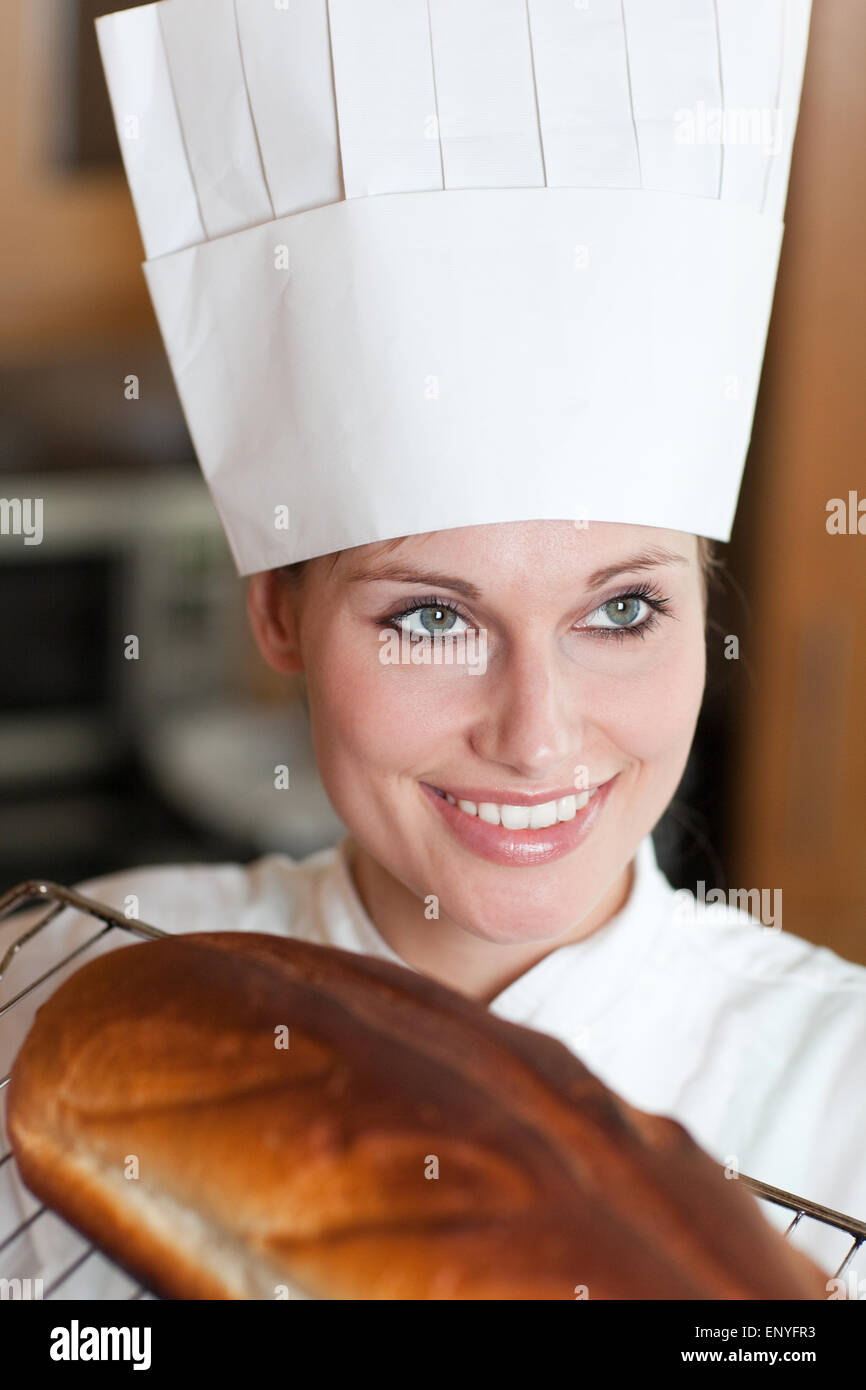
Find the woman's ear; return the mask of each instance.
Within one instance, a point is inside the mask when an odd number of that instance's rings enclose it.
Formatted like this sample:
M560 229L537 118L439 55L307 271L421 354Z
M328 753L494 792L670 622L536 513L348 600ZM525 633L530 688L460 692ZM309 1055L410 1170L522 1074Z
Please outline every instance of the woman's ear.
M298 638L296 593L292 590L278 570L269 570L253 574L249 579L247 591L247 610L252 630L265 661L277 672L288 675L300 673L303 669Z

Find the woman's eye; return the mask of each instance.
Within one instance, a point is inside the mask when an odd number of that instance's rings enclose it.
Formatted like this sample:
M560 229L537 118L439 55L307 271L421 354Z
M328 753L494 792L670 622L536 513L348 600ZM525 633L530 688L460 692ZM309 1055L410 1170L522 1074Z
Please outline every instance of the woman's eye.
M657 624L659 614L664 612L669 600L660 595L633 593L618 596L603 604L577 627L603 637L616 637L629 635L644 636ZM386 619L380 619L380 624L413 637L433 639L449 636L465 636L471 629L471 623L450 603L429 597Z
M454 624L459 622L464 624L464 631L468 629L465 621L455 610L444 605L423 605L407 611L392 620L398 628L410 635L419 635L433 638L448 635L457 635ZM421 626L408 621L416 618Z
M613 629L625 629L642 626L642 622L652 611L649 604L642 598L635 596L622 596L609 601L596 610L579 626Z

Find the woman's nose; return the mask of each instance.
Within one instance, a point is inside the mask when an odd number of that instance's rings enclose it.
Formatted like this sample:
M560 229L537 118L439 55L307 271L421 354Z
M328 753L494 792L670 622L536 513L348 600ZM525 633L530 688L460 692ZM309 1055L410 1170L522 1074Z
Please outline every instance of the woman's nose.
M561 777L565 770L569 782L571 765L579 761L585 722L579 695L580 673L552 650L541 651L537 644L523 650L512 650L500 670L489 669L480 683L483 705L469 737L472 749L484 761L512 769L517 775L531 783Z

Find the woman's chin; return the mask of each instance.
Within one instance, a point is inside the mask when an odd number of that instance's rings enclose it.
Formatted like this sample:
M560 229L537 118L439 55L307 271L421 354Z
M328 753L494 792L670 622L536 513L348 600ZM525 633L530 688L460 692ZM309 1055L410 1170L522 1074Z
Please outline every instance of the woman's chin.
M579 904L572 908L567 918L547 914L540 916L536 907L532 912L522 913L516 912L512 903L508 914L493 921L468 914L458 915L454 918L468 934L501 946L517 946L548 942L553 944L574 930L586 914Z

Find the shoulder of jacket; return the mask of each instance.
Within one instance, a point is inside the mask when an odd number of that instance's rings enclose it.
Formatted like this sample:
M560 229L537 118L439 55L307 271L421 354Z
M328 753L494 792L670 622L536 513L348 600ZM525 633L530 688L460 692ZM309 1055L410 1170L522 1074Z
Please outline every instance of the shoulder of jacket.
M136 866L85 880L75 885L76 891L89 898L155 927L170 932L243 929L245 916L263 896L273 895L277 884L287 889L293 880L295 863L286 856L271 854L249 863L186 863Z
M816 944L774 925L766 925L740 908L722 902L701 904L688 890L677 890L672 894L670 915L666 924L670 938L702 959L707 968L717 969L746 981L785 984L821 993L832 992L850 993L866 1001L866 967L845 959L830 949Z

